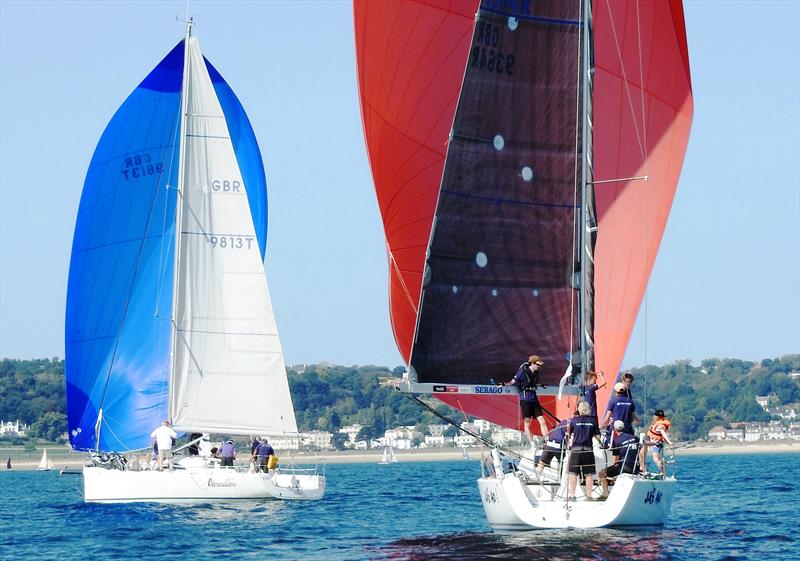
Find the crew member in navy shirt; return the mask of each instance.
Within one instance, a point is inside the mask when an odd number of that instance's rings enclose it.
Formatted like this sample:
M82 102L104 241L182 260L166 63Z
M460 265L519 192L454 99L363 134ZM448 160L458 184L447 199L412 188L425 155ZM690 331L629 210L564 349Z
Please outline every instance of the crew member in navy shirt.
M547 466L549 467L553 458L560 458L563 443L566 437L566 428L569 422L569 419L563 419L553 428L548 433L540 460L537 467L541 469Z
M535 416L540 426L542 436L547 435L548 431L544 416L535 389L538 384L538 370L545 363L536 355L531 355L527 361L520 366L513 379L502 385L519 385L519 400L524 426L525 433L531 448L534 448L533 439L530 428L531 421Z
M266 437L263 437L257 449L257 455L259 464L263 472L268 472L268 467L269 456L274 455L274 449L270 446Z
M567 429L570 439L569 483L568 498L574 498L578 476L585 477L586 500L592 500L593 476L596 472L593 448L593 438L599 438L599 430L596 420L589 415L590 405L582 400L578 405L578 415L569 422Z
M635 474L638 470L637 462L639 443L638 438L634 435L624 431L624 423L618 420L614 422L614 429L611 439L611 448L617 461L606 469L600 471L599 475L603 489L603 495L608 496L608 478L616 478L620 473Z
M614 390L617 395L609 400L604 417L599 426L605 428L614 421L621 420L625 425L625 433L633 434L633 424L638 424L638 418L635 413L635 407L631 399L625 395L626 391L626 386L621 382L615 383Z
M235 444L232 440L228 440L220 445L219 453L221 460L221 466L233 466L235 458L236 451Z
M603 383L600 385L597 384L597 372L591 371L587 373L585 380L585 384L581 387L585 401L590 405L590 415L594 417L597 422L598 418L596 400L596 391L606 386L605 376L603 371L600 371L600 375L603 379Z

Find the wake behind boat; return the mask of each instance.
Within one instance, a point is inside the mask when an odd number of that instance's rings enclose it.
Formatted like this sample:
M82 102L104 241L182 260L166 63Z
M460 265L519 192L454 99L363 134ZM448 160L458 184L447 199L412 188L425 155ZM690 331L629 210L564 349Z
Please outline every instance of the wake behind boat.
M230 435L297 435L297 426L264 269L267 217L265 172L254 133L239 100L215 68L203 56L189 20L184 39L146 77L117 111L100 140L87 173L74 236L67 298L66 335L67 403L70 442L75 450L94 451L92 463L83 469L85 501L196 501L250 498L319 499L324 495L326 477L315 470L304 471L235 469L204 461L181 466L172 471L134 471L121 454L151 449L151 431L167 418L178 432Z

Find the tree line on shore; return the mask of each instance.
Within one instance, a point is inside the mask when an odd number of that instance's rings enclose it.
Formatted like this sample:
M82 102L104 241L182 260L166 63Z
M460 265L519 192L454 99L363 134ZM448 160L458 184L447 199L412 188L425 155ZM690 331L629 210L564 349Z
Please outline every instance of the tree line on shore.
M696 367L687 359L661 366L650 365L632 370L636 378L634 396L639 411L649 415L657 408L664 409L673 421L673 434L680 438L690 440L705 436L710 428L735 422L768 421L772 416L755 402L755 395L771 395L774 405L800 403L800 377L789 375L800 370L800 353L773 359L764 359L759 363L734 359L705 359ZM416 425L420 433L425 434L425 426L442 422L393 388L381 385L381 381L402 375L403 366L392 369L378 366L323 365L309 365L302 373L288 368L288 379L300 431L323 430L335 433L345 425L359 424L363 426L359 437L366 439L381 436L388 429L398 426ZM0 363L0 419L7 422L18 420L30 425L29 433L31 437L55 441L66 431L66 409L63 359L53 358L29 360L3 359ZM456 421L464 420L463 414L432 398L429 403L441 413Z

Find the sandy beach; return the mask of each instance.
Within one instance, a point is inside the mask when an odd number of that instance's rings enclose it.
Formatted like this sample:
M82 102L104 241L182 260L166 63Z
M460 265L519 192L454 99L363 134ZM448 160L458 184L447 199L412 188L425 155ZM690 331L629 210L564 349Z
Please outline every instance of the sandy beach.
M800 442L796 441L788 442L775 442L731 443L711 443L703 442L675 449L676 456L770 453L800 453ZM311 452L290 454L286 452L277 451L282 465L295 464L378 463L383 455L381 450L369 451L330 451L315 453ZM461 449L445 448L432 448L419 450L396 450L395 454L398 462L427 462L461 460L463 456ZM13 470L34 470L38 465L41 452L19 454L5 449L0 456L4 464L6 459L11 458ZM78 454L59 454L60 450L55 447L47 449L57 471L66 468L77 468L83 465L84 457ZM471 461L479 460L481 456L481 447L467 448Z

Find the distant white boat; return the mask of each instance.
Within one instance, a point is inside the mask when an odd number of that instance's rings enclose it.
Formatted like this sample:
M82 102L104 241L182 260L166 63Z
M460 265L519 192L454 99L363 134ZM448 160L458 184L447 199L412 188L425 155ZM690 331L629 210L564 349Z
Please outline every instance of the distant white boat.
M399 461L396 458L392 447L388 445L384 446L382 458L380 462L377 463L380 465L386 465L396 463Z
M43 452L43 454L38 466L36 469L38 471L49 471L53 469L54 465L52 461L47 454L46 448Z

